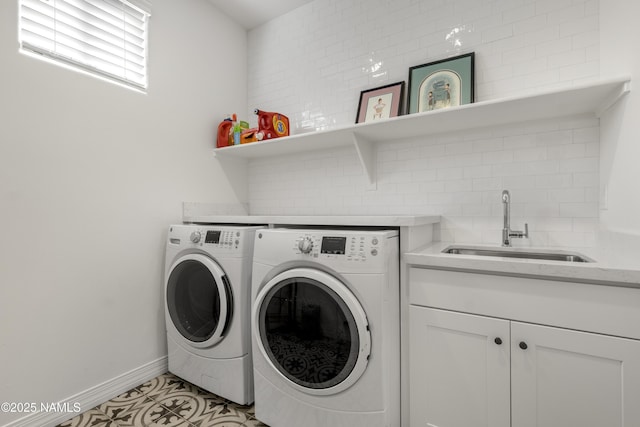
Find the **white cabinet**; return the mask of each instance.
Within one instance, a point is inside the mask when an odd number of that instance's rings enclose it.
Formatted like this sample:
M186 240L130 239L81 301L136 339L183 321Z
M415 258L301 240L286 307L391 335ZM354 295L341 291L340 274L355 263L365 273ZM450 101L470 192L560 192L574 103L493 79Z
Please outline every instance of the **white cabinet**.
M562 427L571 426L590 427L613 426L640 426L640 341L583 332L516 322L511 322L511 358L512 422L514 427Z
M427 308L410 306L410 427L510 427L510 392L509 321ZM502 345L495 344L494 339L502 339Z
M527 311L519 309L542 297L539 289L522 287L519 278L485 276L473 281L474 274L419 269L410 270L409 372L410 427L600 427L605 426L640 427L640 340L583 331L554 326L544 326L503 316L502 311L492 318L489 307L484 307L481 299L465 296L454 291L449 301L441 286L462 284L468 290L482 294L482 282L492 282L494 287L485 291L496 297L502 295L501 301L492 304L510 306L514 313ZM562 295L570 285L576 293L589 293L595 285L570 284L546 281L540 285L555 283ZM500 285L510 282L513 299L499 292ZM616 288L611 288L613 297L602 303L605 313L612 308L604 306L615 300ZM438 308L421 306L429 300L442 302ZM543 313L535 321L544 318L544 308L533 303L535 311ZM429 280L436 285L431 289L439 295L432 299L429 293ZM549 312L549 319L563 318L570 322L571 312L556 318ZM536 280L526 279L526 285L535 286ZM466 311L482 312L482 315L461 312L462 306ZM634 292L626 288L622 293ZM526 302L527 291L531 300Z

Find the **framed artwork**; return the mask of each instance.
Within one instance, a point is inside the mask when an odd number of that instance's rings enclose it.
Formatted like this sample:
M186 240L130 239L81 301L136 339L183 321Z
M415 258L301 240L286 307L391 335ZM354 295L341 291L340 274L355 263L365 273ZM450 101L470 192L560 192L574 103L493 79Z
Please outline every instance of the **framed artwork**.
M356 119L356 123L360 123L371 122L401 115L401 110L403 103L403 96L405 81L367 90L361 92Z
M474 102L474 65L475 53L470 53L409 68L409 78L407 112L409 114L458 106Z

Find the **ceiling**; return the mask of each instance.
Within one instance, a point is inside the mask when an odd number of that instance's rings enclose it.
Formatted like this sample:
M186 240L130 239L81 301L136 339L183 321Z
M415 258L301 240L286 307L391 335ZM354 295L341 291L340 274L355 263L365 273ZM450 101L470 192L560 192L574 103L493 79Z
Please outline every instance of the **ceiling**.
M208 0L215 6L247 30L250 30L259 26L266 22L271 20L303 5L313 0L237 0L233 1L227 0Z

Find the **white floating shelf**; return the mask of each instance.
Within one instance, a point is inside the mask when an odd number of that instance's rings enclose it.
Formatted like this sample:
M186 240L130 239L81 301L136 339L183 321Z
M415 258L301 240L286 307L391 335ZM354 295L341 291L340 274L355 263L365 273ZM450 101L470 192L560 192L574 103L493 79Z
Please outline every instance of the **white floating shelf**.
M587 85L517 97L497 99L469 104L453 108L406 115L376 122L357 124L335 129L302 134L266 141L239 145L215 149L214 153L222 160L227 157L248 159L269 157L341 147L353 146L357 152L364 171L371 183L375 185L375 144L379 142L450 132L537 120L585 114L592 114L596 118L630 91L630 78L619 78Z

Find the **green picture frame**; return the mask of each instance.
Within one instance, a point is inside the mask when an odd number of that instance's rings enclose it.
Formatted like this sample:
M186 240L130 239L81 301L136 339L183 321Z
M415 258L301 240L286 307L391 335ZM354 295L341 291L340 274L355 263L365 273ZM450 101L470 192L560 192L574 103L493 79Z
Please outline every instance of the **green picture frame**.
M475 93L474 89L475 83L475 52L411 67L409 71L409 78L406 114L417 113L454 107L475 102Z

